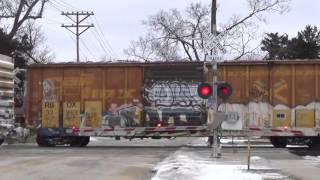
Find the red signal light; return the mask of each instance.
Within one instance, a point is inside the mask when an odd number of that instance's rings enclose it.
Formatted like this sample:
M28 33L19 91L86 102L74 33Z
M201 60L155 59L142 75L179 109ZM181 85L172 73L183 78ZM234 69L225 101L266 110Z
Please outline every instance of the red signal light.
M210 88L205 86L200 89L200 94L204 95L208 95L210 92Z
M75 134L78 132L78 128L77 130L76 126L72 126L72 133Z
M210 84L204 83L199 85L197 90L198 94L201 98L205 99L209 98L212 94L212 86Z
M156 127L161 128L162 126L161 122L160 124L159 122L156 126Z
M224 100L228 99L231 95L233 90L231 86L227 83L220 83L217 88L218 92L217 91L218 96Z
M219 90L222 94L227 95L229 90L227 87L221 87Z

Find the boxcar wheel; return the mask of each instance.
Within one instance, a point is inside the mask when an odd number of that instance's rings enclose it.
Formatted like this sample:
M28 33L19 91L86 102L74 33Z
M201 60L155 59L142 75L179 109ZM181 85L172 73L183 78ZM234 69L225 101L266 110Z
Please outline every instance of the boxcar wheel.
M71 141L70 146L73 147L83 147L87 146L88 142L89 144L90 138L91 137L74 137Z
M310 138L306 143L307 146L311 149L320 149L320 140L315 138Z
M79 137L76 137L72 138L70 145L72 147L80 147L81 143L81 139Z
M47 139L41 136L37 136L36 141L39 147L48 147L49 145L48 141L46 140Z
M276 148L285 148L287 144L287 139L285 138L270 138L270 141L272 145Z
M90 141L90 137L82 137L81 140L82 138L82 142L80 146L82 147L86 147Z

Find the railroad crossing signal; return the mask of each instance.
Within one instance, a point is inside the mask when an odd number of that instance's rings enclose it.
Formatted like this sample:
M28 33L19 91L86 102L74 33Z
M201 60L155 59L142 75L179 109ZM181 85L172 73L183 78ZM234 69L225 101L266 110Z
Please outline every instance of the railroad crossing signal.
M230 84L229 84L225 82L221 82L223 83L218 83L217 88L217 94L221 99L226 100L230 97L233 91L233 90ZM208 99L211 95L212 97L213 89L212 85L207 83L203 83L199 85L197 91L199 96L204 99Z

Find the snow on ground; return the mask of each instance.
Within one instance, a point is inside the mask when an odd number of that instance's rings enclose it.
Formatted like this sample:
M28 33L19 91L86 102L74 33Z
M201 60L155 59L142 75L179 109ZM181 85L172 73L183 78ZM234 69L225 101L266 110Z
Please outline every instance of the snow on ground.
M99 140L95 137L91 137L90 135L90 141L93 142L97 142Z
M320 156L305 156L304 159L309 161L306 162L313 164L314 165L320 166Z
M247 165L238 162L232 161L224 161L220 159L204 158L199 156L193 152L187 152L179 150L167 158L162 162L157 165L153 170L155 174L151 180L185 180L189 179L196 180L210 180L214 179L225 180L231 180L235 179L240 180L244 180L281 179L289 179L288 177L280 174L275 170L271 169L267 167L256 167L252 166L252 171L247 171ZM257 161L262 158L256 156L250 159Z
M261 160L262 158L258 156L253 156L249 158L254 161Z
M221 138L220 142L223 144L232 144L232 142L235 143L235 144L242 143L247 143L247 139L236 139L236 138L232 141L232 139L230 138Z
M222 146L240 146L247 145L248 141L248 139L246 138L235 138L232 140L233 139L229 137L225 137L220 139ZM208 146L208 141L207 143L208 138L206 137L202 137L204 138L197 138L191 141L186 145L190 146L199 147ZM254 146L268 147L272 146L269 141L268 139L255 138L250 141L256 145Z
M120 141L115 141L115 139L110 137L90 137L90 141L92 144L99 143L103 143L120 144L124 143L130 145L128 144L135 145L143 145L147 143L149 144L147 145L154 145L169 144L167 143L171 141L173 142L180 139L187 139L188 141L185 145L193 147L206 147L208 146L207 137L203 137L199 138L197 137L181 138L183 137L176 138L166 139L168 138L156 139L146 138L142 139L138 138L131 139L131 140L123 138L122 137ZM233 139L229 137L225 137L220 139L220 141L223 147L232 146L237 146L241 147L243 146L247 146L247 138L235 138L232 140ZM255 138L250 141L256 146L263 147L268 147L272 146L269 141L270 140L264 139Z
M90 141L89 146L121 146L150 147L150 146L155 147L166 147L171 146L169 147L175 146L173 147L181 146L185 145L188 142L194 140L194 138L192 139L184 137L179 138L175 138L167 139L168 138L158 139L146 138L142 139L138 138L131 139L120 138L120 140L115 140L115 138L109 137L90 137Z
M192 146L208 146L207 141L208 138L201 137L203 138L197 138L188 143L187 145Z
M115 140L115 138L113 137L104 137L94 136L90 136L90 143L91 141L94 142L111 141L116 141L120 142L123 141L127 143L130 142L140 142L144 143L145 142L164 142L174 140L175 138L168 139L166 138L158 139L146 138L140 139L142 138L136 138L129 140L131 139L121 138L119 139L121 140Z

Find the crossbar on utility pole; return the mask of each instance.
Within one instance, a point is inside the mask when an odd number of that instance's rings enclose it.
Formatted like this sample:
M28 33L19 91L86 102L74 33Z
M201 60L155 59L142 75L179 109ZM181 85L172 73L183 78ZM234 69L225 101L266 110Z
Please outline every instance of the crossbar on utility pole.
M77 62L78 64L80 60L79 53L79 39L80 35L86 31L91 27L95 27L94 26L93 24L88 24L82 25L81 23L90 16L95 14L92 12L82 12L76 11L78 12L62 12L62 16L63 15L67 17L76 24L66 25L62 24L62 26L71 32L75 35L76 35L76 44L77 58ZM71 28L76 28L76 32L72 31ZM72 17L72 16L76 16L74 20ZM85 28L81 30L80 29L80 28ZM83 17L80 17L81 16Z

